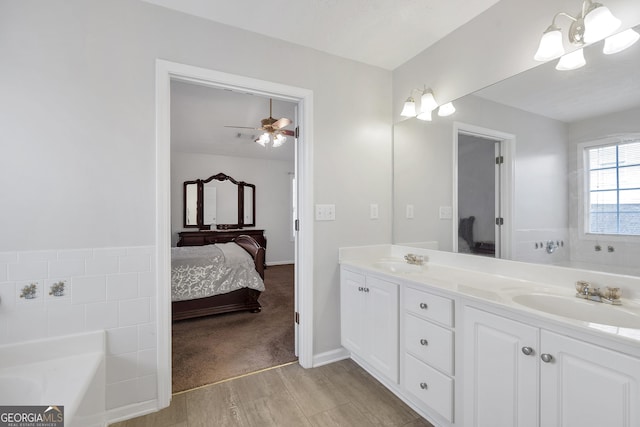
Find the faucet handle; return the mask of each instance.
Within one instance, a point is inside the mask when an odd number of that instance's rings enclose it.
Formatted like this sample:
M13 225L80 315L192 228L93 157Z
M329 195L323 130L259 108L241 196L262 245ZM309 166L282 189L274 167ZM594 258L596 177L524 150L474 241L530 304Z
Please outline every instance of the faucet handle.
M577 281L575 285L575 287L576 291L580 294L588 294L590 288L590 284L588 282L584 281Z
M605 287L603 291L601 291L601 296L609 300L618 300L622 297L622 292L620 288L618 287Z

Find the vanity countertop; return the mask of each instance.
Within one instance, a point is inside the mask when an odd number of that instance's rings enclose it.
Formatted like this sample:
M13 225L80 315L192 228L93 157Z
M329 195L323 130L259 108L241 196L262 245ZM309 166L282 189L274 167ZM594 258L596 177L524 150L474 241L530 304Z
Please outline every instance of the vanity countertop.
M640 278L624 276L619 278L611 275L590 276L587 272L536 265L531 267L527 264L461 254L455 254L388 245L357 248L344 248L340 250L340 264L399 280L405 283L427 286L434 291L443 291L453 296L495 305L512 312L550 323L585 331L602 337L615 339L634 346L640 345L640 301L630 289L635 290L634 285L640 285ZM576 280L594 280L593 284L615 286L622 282L623 294L622 305L618 306L576 298L574 284ZM424 265L412 265L405 262L403 256L409 252L425 256ZM512 273L506 276L503 272Z

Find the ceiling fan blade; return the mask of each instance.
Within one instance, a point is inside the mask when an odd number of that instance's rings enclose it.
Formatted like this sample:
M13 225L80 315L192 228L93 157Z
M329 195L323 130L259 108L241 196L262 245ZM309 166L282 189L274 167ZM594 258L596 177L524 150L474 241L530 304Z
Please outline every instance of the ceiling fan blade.
M250 127L238 126L223 126L227 128L244 129L260 130L264 130L261 128Z
M292 121L286 118L280 118L279 120L275 121L272 125L274 129L279 129L288 126L291 122Z
M295 134L295 132L290 130L280 129L276 131L278 132L276 133L280 133L284 135L290 136L294 136Z

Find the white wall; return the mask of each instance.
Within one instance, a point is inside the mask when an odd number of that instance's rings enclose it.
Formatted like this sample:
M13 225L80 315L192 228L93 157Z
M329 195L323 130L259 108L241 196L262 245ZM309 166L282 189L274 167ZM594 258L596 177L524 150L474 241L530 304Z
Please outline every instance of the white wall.
M474 96L468 96L458 101L456 115L446 118L436 118L431 122L423 122L412 119L394 125L394 242L408 242L437 240L441 250L452 250L452 222L439 218L439 206L452 206L453 128L454 121L515 135L515 173L513 185L515 189L514 207L512 259L523 261L556 262L568 259L568 247L559 250L551 256L535 248L535 242L543 240L568 240L567 128L564 123L502 105ZM415 219L406 219L405 208L407 203L415 204Z
M314 353L318 354L340 348L339 307L338 247L389 242L391 238L390 202L391 196L391 72L133 0L93 1L72 0L39 2L0 0L0 54L3 62L0 68L0 128L3 132L0 160L0 252L8 252L8 257L0 257L0 283L10 288L19 280L42 279L41 266L22 265L19 253L43 250L93 250L105 248L155 247L155 70L157 58L308 89L314 91L313 173L315 203L336 203L336 221L313 224L314 245ZM135 365L127 361L114 367L120 387L110 389L108 397L112 411L151 397L126 386L140 377ZM122 337L119 325L108 333L110 351L120 335L133 353L145 348L137 335ZM32 310L33 328L46 328L45 305ZM368 220L369 203L380 204L380 219ZM156 324L155 297L151 299L150 325ZM17 268L24 273L17 276L8 273ZM112 316L117 307L112 304L107 315Z
M291 211L290 207L291 185L289 173L293 172L293 162L287 161L255 159L180 152L173 151L171 155L171 189L172 199L171 204L172 244L177 243L177 232L185 230L195 231L195 228L183 229L183 181L208 178L213 175L222 172L238 180L256 185L256 228L265 230L267 241L266 259L268 264L292 263L294 259L294 245L291 239Z

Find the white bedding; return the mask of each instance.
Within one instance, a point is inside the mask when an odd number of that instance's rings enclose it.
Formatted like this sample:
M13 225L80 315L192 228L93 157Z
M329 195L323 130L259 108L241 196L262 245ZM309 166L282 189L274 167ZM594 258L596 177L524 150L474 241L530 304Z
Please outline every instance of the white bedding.
M176 247L171 250L172 265L172 301L180 301L201 298L230 292L244 287L264 291L264 282L256 270L252 257L241 247L233 242L201 246Z

